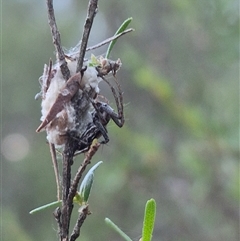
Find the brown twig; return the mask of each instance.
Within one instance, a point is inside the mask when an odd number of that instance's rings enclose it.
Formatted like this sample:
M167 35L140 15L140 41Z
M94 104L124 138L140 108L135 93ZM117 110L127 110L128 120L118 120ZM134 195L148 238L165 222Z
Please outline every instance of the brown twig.
M72 153L71 147L72 146L68 144L72 142L68 140L63 153L62 188L62 209L59 215L59 220L58 222L60 239L68 241L69 228L71 212L72 212L72 207L67 206L67 200L71 179L71 166L73 162L73 157L74 153ZM67 63L65 59L65 55L61 45L60 34L58 30L55 18L53 4L53 0L47 0L48 16L49 21L49 25L51 30L53 42L56 50L56 56L58 61L60 65L61 71L63 76L66 81L70 78L70 72L68 68Z
M75 176L70 189L68 197L68 206L71 206L75 195L76 194L78 185L83 173L88 165L89 165L92 158L97 151L100 146L100 143L96 143L92 145L86 155L83 162L79 168ZM74 241L79 237L80 233L80 229L84 221L89 213L88 206L89 205L84 205L86 206L82 206L79 210L79 215L76 223L70 238L70 241Z
M63 50L61 44L60 34L58 30L55 18L53 4L53 0L47 0L47 2L49 25L51 30L53 42L54 45L56 50L56 56L59 62L61 70L63 76L66 81L70 78L70 72L65 59L65 55Z
M79 208L79 215L76 223L70 238L70 241L74 241L79 237L80 233L80 229L84 221L89 213L88 206L89 205L84 205Z
M101 42L92 46L86 48L86 52L92 50L99 48L111 42L112 41L117 39L124 35L133 31L135 30L133 28L129 28L131 29L128 29L118 34L108 38ZM71 55L75 56L81 52L78 50L73 52L72 51ZM72 57L67 54L65 56L65 57L71 60L71 59L75 59L74 58L70 58ZM81 43L81 42L80 42L74 49L79 47Z
M77 191L77 189L78 185L83 173L85 170L88 164L90 164L90 162L92 158L97 151L100 146L100 143L94 143L90 148L88 152L87 152L83 162L79 168L73 180L69 193L68 200L69 204L71 203Z
M76 190L74 193L75 187L71 189L71 195L69 195L70 186L71 182L71 166L73 162L74 152L73 148L75 140L73 140L69 137L65 146L63 153L63 159L62 182L62 208L60 214L58 215L59 219L58 222L60 239L65 241L69 241L69 232L70 220L73 207L73 197L75 196ZM61 70L63 76L66 81L70 78L70 72L67 65L65 58L64 52L61 46L60 35L59 31L58 31L55 19L53 5L52 0L47 0L48 13L49 23L51 29L53 41L57 54L57 58L59 62ZM94 17L97 11L97 0L90 0L88 7L88 13L87 18L85 23L81 46L79 56L77 68L76 73L81 71L85 54L89 36L91 29ZM80 225L76 223L76 227L80 229ZM92 155L88 157L91 159ZM86 167L82 169L85 170ZM80 177L78 181L79 183ZM79 223L80 221L76 222Z
M86 50L86 51L93 50L97 48L102 47L102 46L107 44L114 40L115 40L124 35L130 32L135 31L133 30L135 29L132 28L128 29L122 32L107 39L93 46L88 47Z
M72 183L71 187L70 188L71 172L71 166L73 159L72 159L74 154L71 143L67 143L65 150L65 153L63 153L63 182L62 189L63 187L62 194L62 205L61 220L62 228L60 233L61 237L61 240L68 240L69 231L70 219L73 207L73 199L76 193L79 182L81 178L82 174L85 170L91 159L98 149L100 145L99 143L94 144L90 149L86 155L82 164L79 168ZM66 161L70 161L70 165L66 165Z
M73 206L73 199L76 193L75 184L73 189L72 187L70 194L69 192L71 176L71 163L73 159L74 153L70 144L75 141L73 140L68 140L68 141L65 147L63 159L63 183L65 179L67 179L64 185L63 186L63 196L62 201L63 199L62 214L62 227L63 225L62 234L62 239L64 240L68 240L70 218ZM82 38L76 72L81 72L82 68L88 40L93 22L94 17L97 11L97 5L98 1L96 0L90 0L89 3L88 8L88 12L84 27L84 30ZM78 185L79 181L81 177L80 177L76 185ZM84 169L85 170L86 166Z
M68 241L69 229L71 213L72 213L73 204L68 205L67 199L68 199L69 190L71 182L71 166L73 162L73 158L74 154L72 148L70 140L68 140L65 146L65 148L63 154L63 161L62 180L62 208L61 213L62 213L61 217L62 228L60 233L61 237L61 240Z
M88 12L86 20L85 19L84 29L81 42L80 48L80 52L78 60L76 72L80 72L82 68L83 63L86 50L87 46L88 40L93 22L93 20L97 12L98 2L98 0L90 0L89 3L88 8Z
M56 182L57 188L57 198L59 202L61 198L60 189L60 183L59 172L57 160L56 156L56 152L55 145L51 143L49 143L49 145L51 156L52 161L55 175Z
M63 156L62 175L62 207L55 210L54 215L58 225L59 237L61 241L74 241L80 236L80 229L89 212L88 205L82 206L79 211L79 215L69 240L69 233L70 221L73 208L73 200L76 194L79 183L83 173L88 165L89 165L92 158L97 151L100 145L99 143L93 144L88 151L71 184L71 166L72 166L78 140L74 139L74 137L68 136L62 155ZM94 46L87 49L88 41L94 18L97 12L98 0L89 0L88 10L81 42L78 61L76 71L76 73L81 73L86 50L97 48L133 30L131 29L125 30L125 31ZM54 14L53 4L53 0L46 0L47 4L49 24L51 30L53 42L56 50L56 56L60 66L61 72L66 82L67 91L73 88L67 89L68 85L71 84L75 77L70 78L70 73L61 44L60 34L58 30ZM70 101L72 104L77 96L78 91L74 90L74 94L63 98L60 92L57 101L59 106L54 106L54 112L49 112L52 116L47 116L46 123L48 124L52 117L54 118L59 111L61 111L65 104ZM55 169L56 180L58 188L57 190L58 196L58 200L60 199L59 180L59 176L56 161L56 153L54 147L54 145L50 144L50 149ZM122 93L118 82L116 81L119 92L120 90L120 95L118 96L113 86L109 82L105 80L110 86L118 107L122 105ZM81 104L85 110L89 103L89 101L83 94ZM50 76L51 69L50 65L48 77ZM79 81L79 85L81 79L78 75ZM120 113L122 117L122 119L124 114ZM77 90L81 86L77 86Z

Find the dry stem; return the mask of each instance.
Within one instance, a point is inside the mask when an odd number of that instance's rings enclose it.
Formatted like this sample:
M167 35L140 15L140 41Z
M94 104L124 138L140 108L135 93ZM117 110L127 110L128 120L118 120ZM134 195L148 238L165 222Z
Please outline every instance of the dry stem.
M90 162L90 160L95 153L99 147L91 149L88 153L85 158L83 163L73 182L72 187L71 184L71 166L73 162L74 153L73 146L74 140L69 137L65 146L63 153L63 160L62 183L62 209L58 211L58 215L54 217L57 219L59 231L60 240L69 241L69 228L71 215L73 207L73 199L76 193L77 187L83 172L86 168L86 167ZM48 15L49 23L52 35L53 42L57 53L56 56L59 62L61 70L63 76L66 81L70 78L70 72L68 68L67 63L65 59L65 55L61 45L60 34L58 30L54 14L53 4L53 0L47 0ZM83 63L87 45L89 36L93 22L94 17L97 11L97 0L90 0L88 7L88 13L84 27L78 62L76 72L80 72L82 68ZM80 233L80 228L87 215L88 211L84 212L89 209L86 207L80 214L71 237L72 241L78 237ZM70 186L71 190L69 194Z
M51 156L52 161L54 169L55 176L57 188L57 198L59 202L61 200L60 185L59 171L58 166L56 155L56 150L54 144L50 143L49 144L49 145Z
M55 18L53 4L53 0L47 0L48 16L49 21L49 25L51 30L53 42L54 45L56 50L56 56L58 60L60 65L61 71L65 80L67 81L68 80L70 76L70 72L68 68L67 63L65 59L65 55L63 50L61 44L60 34L58 30Z
M90 0L89 3L88 8L88 12L86 20L84 26L84 31L82 37L80 49L80 52L77 65L77 69L76 72L80 72L82 68L83 63L86 50L87 46L88 40L93 22L95 16L97 12L98 0Z

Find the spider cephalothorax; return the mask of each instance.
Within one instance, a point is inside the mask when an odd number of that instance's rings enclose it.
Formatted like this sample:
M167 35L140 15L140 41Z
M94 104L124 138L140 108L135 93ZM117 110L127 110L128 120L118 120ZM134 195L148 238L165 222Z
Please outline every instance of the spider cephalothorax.
M94 109L91 114L92 116L92 121L87 124L86 128L82 132L78 139L77 143L76 148L77 153L79 153L87 151L90 147L94 139L99 139L102 135L103 139L103 140L99 143L104 144L108 143L109 139L107 132L107 125L111 119L120 127L122 127L124 123L124 121L123 116L120 115L115 112L114 111L107 103L101 102L95 102L97 103L93 103Z

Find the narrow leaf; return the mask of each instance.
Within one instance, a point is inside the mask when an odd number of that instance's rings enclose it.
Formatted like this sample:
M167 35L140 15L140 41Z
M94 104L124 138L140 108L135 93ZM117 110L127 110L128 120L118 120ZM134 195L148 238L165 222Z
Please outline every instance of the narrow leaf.
M92 186L94 178L94 172L97 167L103 162L101 161L100 161L94 165L88 172L84 178L80 186L79 193L79 194L85 203L86 202L87 202L90 195L90 193Z
M145 212L143 225L142 236L142 241L151 241L152 237L153 230L154 226L156 211L156 203L154 199L151 199L147 201L145 208Z
M116 231L119 235L127 241L132 241L132 239L127 235L115 224L108 218L105 218L105 220L106 224Z
M34 209L29 212L30 214L34 214L35 213L51 207L57 206L63 201L59 200L61 201L55 201L50 203Z
M116 32L115 35L119 34L125 30L128 26L132 20L132 16L131 18L126 19L119 28ZM112 49L115 44L117 40L116 38L115 40L111 41L108 47L106 55L106 58L108 58Z

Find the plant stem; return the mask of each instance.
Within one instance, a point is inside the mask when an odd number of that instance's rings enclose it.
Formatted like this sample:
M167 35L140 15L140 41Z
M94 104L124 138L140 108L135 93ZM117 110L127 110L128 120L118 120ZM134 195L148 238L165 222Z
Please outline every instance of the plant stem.
M84 29L81 42L80 48L80 52L78 60L76 72L80 72L82 68L83 63L86 50L89 37L94 18L97 12L98 0L90 0L89 3L88 8L88 12L86 20L85 19Z
M55 18L53 4L53 0L47 0L48 18L48 22L51 30L53 42L54 45L56 50L56 57L58 60L60 65L61 71L63 76L66 81L70 78L70 72L68 68L67 63L65 59L65 55L63 50L61 44L60 34L58 30Z

